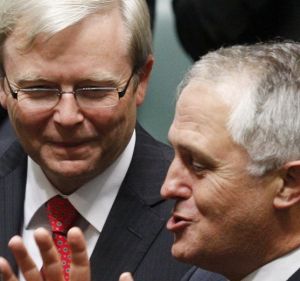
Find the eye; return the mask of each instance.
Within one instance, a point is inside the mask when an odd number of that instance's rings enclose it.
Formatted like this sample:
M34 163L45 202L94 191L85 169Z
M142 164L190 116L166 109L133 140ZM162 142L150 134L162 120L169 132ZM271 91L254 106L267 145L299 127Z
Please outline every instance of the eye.
M191 160L191 164L190 164L192 168L196 173L203 172L205 169L206 171L206 169L205 165L204 165L199 162L195 160Z

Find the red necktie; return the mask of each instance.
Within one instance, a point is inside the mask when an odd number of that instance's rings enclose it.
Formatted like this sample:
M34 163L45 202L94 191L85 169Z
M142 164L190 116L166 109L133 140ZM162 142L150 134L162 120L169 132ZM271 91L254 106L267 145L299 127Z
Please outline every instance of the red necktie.
M67 232L73 225L78 216L78 212L68 200L58 195L48 201L47 206L47 211L48 217L52 230L53 239L56 246L62 262L64 277L65 281L69 281L69 276L71 260L71 254L69 246L67 242L66 236Z

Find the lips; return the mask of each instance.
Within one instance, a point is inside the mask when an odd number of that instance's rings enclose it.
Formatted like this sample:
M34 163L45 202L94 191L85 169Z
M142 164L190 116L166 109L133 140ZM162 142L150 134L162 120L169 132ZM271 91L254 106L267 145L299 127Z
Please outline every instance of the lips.
M91 137L87 138L73 137L74 138L63 139L55 138L57 139L51 138L44 140L51 145L59 147L76 147L88 144L93 142L97 139L95 137Z
M192 223L192 220L186 217L179 214L175 214L175 212L168 221L166 226L169 231L176 232L181 231Z
M67 147L65 148L71 147L75 147L80 146L85 144L87 142L56 142L52 144L59 147Z
M75 154L73 155L82 154L82 155L89 150L91 146L91 142L83 141L77 142L79 141L64 141L62 142L58 141L54 141L56 142L51 142L49 143L52 150L56 152L56 153L63 154L67 153L68 155Z

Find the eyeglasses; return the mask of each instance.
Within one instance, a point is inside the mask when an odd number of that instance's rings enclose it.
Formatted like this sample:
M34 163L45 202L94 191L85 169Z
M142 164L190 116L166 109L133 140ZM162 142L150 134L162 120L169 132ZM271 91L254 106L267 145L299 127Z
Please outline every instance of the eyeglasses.
M56 88L37 87L27 88L22 88L12 89L11 85L6 75L5 76L9 90L13 98L17 99L20 104L25 108L32 110L48 110L53 108L59 103L60 99L63 94L73 94L75 97L79 107L84 108L101 108L112 107L116 106L121 98L124 97L134 73L132 73L126 84L122 90L117 87L84 87L71 91L62 91Z

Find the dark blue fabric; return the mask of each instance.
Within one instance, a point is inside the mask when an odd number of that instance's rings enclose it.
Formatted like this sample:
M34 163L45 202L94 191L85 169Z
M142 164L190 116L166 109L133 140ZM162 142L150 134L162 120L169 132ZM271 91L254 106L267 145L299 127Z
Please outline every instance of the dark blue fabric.
M286 281L300 281L300 269L299 269Z
M181 280L182 281L226 281L226 278L219 274L211 272L195 267L194 267L190 269Z
M177 30L180 41L188 54L195 60L208 52L219 48L225 46L273 40L279 38L300 41L300 0L225 0L173 0L173 6Z

